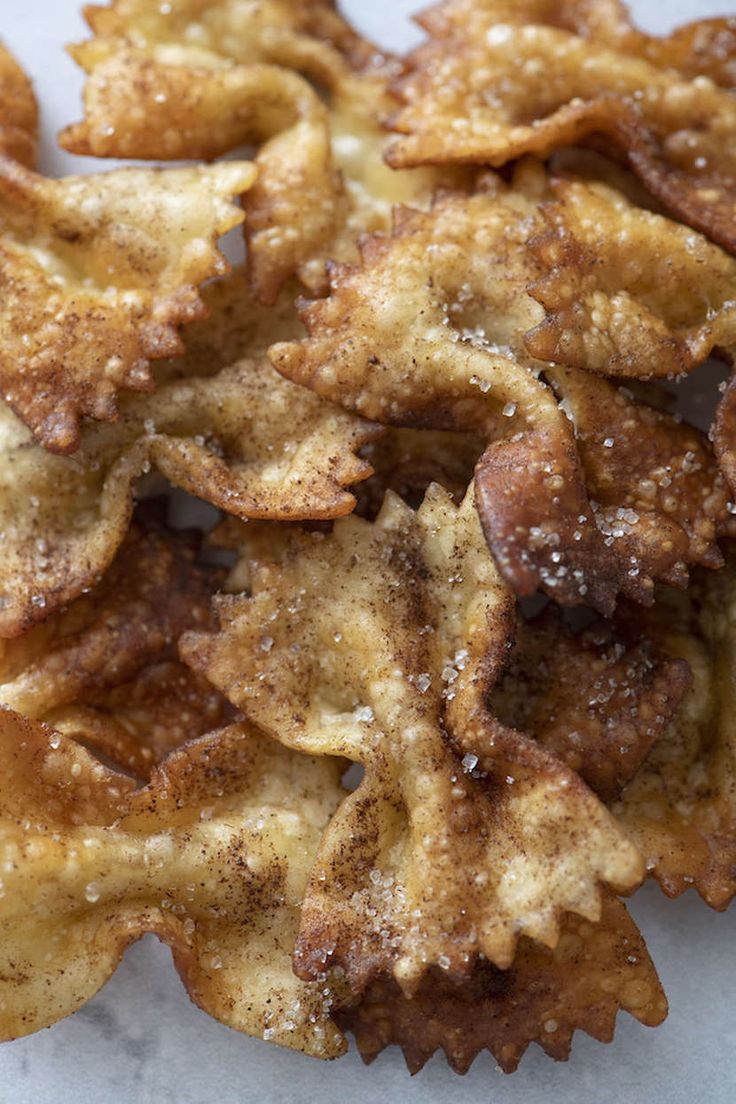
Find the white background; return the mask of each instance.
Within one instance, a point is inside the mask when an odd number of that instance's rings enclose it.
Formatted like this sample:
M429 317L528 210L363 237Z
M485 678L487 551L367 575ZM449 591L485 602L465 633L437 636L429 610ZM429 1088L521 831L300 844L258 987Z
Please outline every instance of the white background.
M498 1073L489 1054L481 1055L463 1080L451 1073L438 1055L412 1080L398 1051L386 1052L368 1069L354 1051L334 1064L321 1063L242 1036L214 1022L190 1004L171 963L169 952L150 937L129 951L119 971L97 998L71 1018L37 1035L0 1047L0 1104L217 1104L372 1104L376 1101L436 1104L458 1100L466 1104L647 1104L651 1102L725 1104L736 1101L736 908L723 916L710 912L692 891L677 902L668 902L654 886L646 886L630 907L646 938L671 1003L666 1025L651 1031L622 1014L614 1043L606 1048L579 1032L569 1064L555 1064L533 1045L515 1076ZM63 125L80 117L81 74L62 50L63 43L86 37L76 0L0 0L0 33L33 77L42 107L44 142L41 168L50 173L87 171L98 163L65 155L55 149L54 133ZM365 33L397 50L420 37L406 20L414 0L351 0L344 8ZM686 19L729 12L729 3L692 0L634 0L633 10L646 29L661 32Z

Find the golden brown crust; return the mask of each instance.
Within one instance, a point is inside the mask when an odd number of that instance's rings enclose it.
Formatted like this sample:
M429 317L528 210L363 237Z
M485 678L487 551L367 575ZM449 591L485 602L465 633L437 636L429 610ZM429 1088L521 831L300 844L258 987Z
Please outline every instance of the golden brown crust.
M256 326L246 323L255 313L243 276L236 276L204 293L213 318L197 332L193 354L180 365L169 366L172 378L150 397L123 399L117 423L87 428L79 451L72 457L55 456L37 445L8 409L0 410L4 433L0 515L6 536L0 573L0 635L15 636L94 585L113 558L129 526L135 480L153 466L172 483L235 516L289 519L328 518L350 512L356 502L347 487L370 474L370 466L355 453L377 433L376 427L335 408L279 377L262 354L250 360L240 343L272 338L271 324L262 318ZM283 303L275 308L274 332L291 332ZM32 508L18 513L17 502L30 502ZM210 376L224 359L228 366ZM174 378L180 366L186 378Z
M478 462L476 470L476 504L489 548L510 586L518 596L528 596L541 589L563 605L589 605L605 614L611 614L619 591L633 592L625 567L605 542L597 527L593 506L589 499L571 431L560 421L549 431L536 431L491 444Z
M490 444L478 464L477 495L489 542L501 570L518 593L529 593L543 585L565 602L589 601L610 610L617 588L616 563L597 532L580 472L570 427L547 388L537 378L520 338L536 319L538 309L523 291L530 277L524 246L537 220L533 176L528 186L505 191L498 181L489 182L489 193L442 196L429 214L403 209L395 214L392 238L370 237L361 242L362 267L334 269L331 298L303 306L302 315L310 337L304 342L276 346L269 352L276 367L290 378L365 415L390 424L482 434ZM402 287L402 301L396 301L392 288ZM582 541L573 541L573 531L581 531Z
M111 422L118 414L117 394L121 390L151 391L155 383L148 362L182 352L178 325L203 316L204 306L197 285L229 268L215 244L218 237L242 221L242 212L227 200L250 187L256 172L245 162L169 171L130 169L102 175L48 180L9 160L0 160L0 286L3 295L0 316L0 382L4 398L46 448L59 453L73 453L80 445L80 421L84 416ZM186 196L187 214L182 218L182 196Z
M257 172L246 162L168 171L133 169L98 175L51 180L31 171L36 106L29 83L7 50L0 49L0 288L0 385L3 397L46 448L59 453L73 453L80 445L80 419L115 420L119 390L150 391L155 385L149 362L183 352L178 327L205 314L198 286L229 268L216 239L243 221L242 212L230 200L251 188Z
M99 155L165 159L214 158L241 145L260 144L257 160L258 176L252 195L245 200L247 215L245 230L253 280L263 301L272 302L283 281L329 242L346 201L332 161L326 108L313 88L300 75L266 64L211 66L198 64L198 50L190 64L186 46L176 64L156 60L121 45L93 72L86 90L86 109L90 121L66 129L60 140L67 149Z
M377 50L342 19L331 0L263 0L247 7L232 0L176 0L164 11L143 0L114 0L106 6L87 6L84 13L94 37L69 49L75 59L91 78L85 90L85 120L67 129L61 140L75 152L132 157L215 157L254 138L250 135L290 97L278 95L278 80L289 83L289 71L303 74L318 85L333 89L348 72L365 68L374 61ZM201 89L216 69L231 69L230 78L247 80L248 69L266 79L265 96L260 104L253 93L249 96L252 116L241 110L239 119L231 116L227 82L220 87L225 96L218 112ZM180 115L180 104L148 96L158 90L125 77L124 66L114 64L123 57L139 78L143 75L139 65L147 62L150 75L162 78L190 71L189 90L183 82L177 85L193 112ZM121 96L117 103L104 84L112 74ZM215 128L208 136L204 124L209 115ZM184 132L176 134L173 127L178 120L185 124ZM151 106L157 114L145 117L143 106ZM113 133L105 133L104 124L118 124ZM236 128L228 137L220 128ZM155 141L162 153L151 153Z
M147 780L154 764L159 762L171 751L233 720L234 711L218 692L205 680L197 677L185 666L174 660L151 663L129 682L115 686L97 695L89 694L86 704L68 704L50 710L43 720L58 731L93 751L103 762L110 763L139 779Z
M365 765L365 778L332 818L320 846L303 904L294 965L300 976L316 977L333 963L343 965L350 987L359 991L373 976L389 973L410 993L433 962L457 975L466 975L479 952L503 967L511 964L518 935L525 933L553 947L562 910L597 919L599 881L633 885L642 873L636 853L580 779L528 737L498 725L484 702L506 656L511 602L486 553L470 489L459 509L439 487L432 487L417 514L392 495L373 524L354 517L336 523L331 535L272 532L274 554L264 563L264 540L249 572L251 596L231 596L219 601L220 631L215 635L187 634L182 641L182 658L221 689L240 710L276 739L310 753L339 754Z
M519 595L542 588L562 604L590 604L610 614L617 592L650 603L655 579L686 582L687 563L719 564L716 534L729 528L728 494L705 441L696 432L625 397L610 384L583 373L557 371L530 356L523 339L542 320L542 309L525 291L542 273L529 245L542 227L537 201L548 195L545 175L526 165L510 189L490 178L483 193L442 195L429 213L400 209L391 238L372 236L362 242L363 266L333 270L331 297L301 307L309 338L272 347L270 357L281 373L350 409L392 425L466 432L485 437L487 446L476 467L476 499L488 544L505 579ZM560 405L543 379L559 390ZM647 448L641 448L642 430L647 431Z
M380 123L392 106L386 85L396 75L397 65L350 29L326 0L303 4L274 0L244 7L228 0L216 0L204 8L193 0L179 0L164 13L139 0L118 0L109 7L88 13L95 38L71 49L75 58L87 72L84 121L66 129L60 138L65 148L97 155L152 158L215 157L246 143L257 143L258 180L244 198L249 267L254 288L262 302L272 302L285 279L296 273L314 293L326 288L325 261L353 261L357 234L387 227L392 203L428 198L435 183L450 174L427 170L396 175L381 160L386 135Z
M604 185L561 179L552 183L556 198L542 208L550 229L531 243L545 273L528 290L545 308L546 318L526 336L527 349L539 359L600 372L609 376L666 378L681 375L704 361L717 348L732 349L736 336L736 261L722 250L680 224L630 203L621 193Z
M571 916L564 918L559 944L551 950L523 938L512 966L503 972L486 962L477 964L470 978L458 983L436 969L427 974L414 995L408 999L393 980L374 980L356 1007L338 1008L335 1017L342 1029L353 1033L363 1060L370 1063L386 1046L400 1045L410 1072L418 1072L438 1049L442 1049L455 1073L465 1073L479 1053L487 1048L506 1074L514 1071L530 1042L537 1042L552 1059L567 1060L574 1031L580 1028L603 1043L612 1040L617 1012L623 1008L649 1027L663 1022L668 1005L643 939L624 907L616 898L604 895L602 919L594 925Z
M328 244L349 203L333 163L327 111L318 93L305 77L332 91L356 67L367 65L373 52L340 18L331 2L312 0L305 5L274 0L246 8L221 0L204 8L193 0L179 0L163 12L137 0L117 0L107 8L89 8L86 14L95 37L71 49L74 57L87 72L84 121L66 129L60 139L66 149L103 156L156 158L214 158L244 144L257 143L259 176L253 195L247 199L249 260L255 288L263 301L272 302L282 282Z
M201 568L194 563L197 543L190 534L172 535L149 521L144 527L135 522L118 554L98 586L18 639L4 642L0 656L0 702L25 716L44 721L96 751L103 758L143 778L170 749L224 724L233 713L218 693L176 661L178 637L186 630L211 625L210 598L222 577L219 571Z
M150 931L169 944L191 999L227 1025L326 1059L344 1051L349 1028L367 1061L396 1042L415 1071L440 1047L459 1073L485 1048L512 1071L532 1040L564 1060L578 1027L609 1041L620 1008L651 1025L662 1021L667 1005L643 940L615 895L633 890L649 869L671 896L693 883L712 907L724 908L736 890L736 754L731 730L736 680L736 569L716 543L736 530L727 488L706 437L676 419L650 378L684 374L709 354L733 358L736 267L723 250L660 214L665 208L734 250L736 20L711 20L658 40L635 29L619 0L446 0L423 18L431 40L409 59L390 163L429 163L398 174L383 164L381 125L399 63L375 52L325 0L115 0L85 11L94 37L71 51L88 73L84 121L64 131L66 147L102 155L216 158L244 141L257 144L257 180L248 164L48 181L31 171L37 111L29 82L0 46L0 377L2 392L0 638L0 722L0 1037L19 1037L77 1009L108 978L129 943ZM199 566L197 541L165 531L154 510L132 512L137 479L150 470L226 513L211 543L241 556L212 604L224 572ZM522 622L513 597L541 589L562 604L592 605L618 619L573 633L565 610ZM237 220L227 199L238 192L246 208L247 270L200 293L198 285L227 268L214 239ZM736 489L735 381L722 400L714 435L722 471ZM553 155L553 168L526 156L502 178L475 168L531 154ZM293 309L297 279L313 294L331 296ZM349 762L364 770L352 794L340 781ZM684 598L665 591L651 609L656 581L684 587Z
M692 22L676 28L670 35L662 39L642 35L647 53L656 64L676 69L684 75L693 76L704 75L721 87L731 90L736 89L736 20L732 17L716 17Z
M571 0L446 0L425 12L420 19L430 38L410 55L408 72L395 86L403 105L393 117L391 126L403 135L390 146L386 156L394 167L436 163L479 163L499 166L524 154L545 155L599 133L668 210L731 251L735 248L733 191L736 168L731 153L736 126L736 103L714 80L731 87L733 27L706 23L701 35L697 23L667 39L652 39L631 27L624 6L605 0Z
M652 579L686 586L689 563L718 568L723 562L716 538L734 532L734 520L729 510L729 488L719 470L706 436L676 416L635 399L630 391L591 374L572 369L549 368L547 374L575 428L577 447L598 526L608 542L613 542L631 577L630 596L652 600Z

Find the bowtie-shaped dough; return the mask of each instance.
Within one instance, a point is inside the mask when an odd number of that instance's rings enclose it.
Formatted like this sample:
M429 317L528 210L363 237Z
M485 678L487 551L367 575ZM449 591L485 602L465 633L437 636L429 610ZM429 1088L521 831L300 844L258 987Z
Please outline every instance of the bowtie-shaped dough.
M676 415L636 400L630 390L593 374L573 369L549 366L544 372L574 428L577 449L599 529L608 548L613 548L619 565L628 578L621 590L637 600L651 602L653 595L652 580L661 580L679 586L687 585L689 563L718 569L724 561L715 538L736 533L736 525L730 509L730 490L706 436Z
M736 347L736 260L699 234L667 218L636 206L617 190L600 182L584 182L562 178L551 181L555 199L543 206L548 229L532 244L545 272L529 289L545 308L547 317L526 339L527 348L540 359L619 377L667 378L688 372L708 358L715 347L730 352Z
M0 579L0 635L13 636L67 603L96 582L112 560L128 529L136 480L153 466L172 483L236 516L289 519L324 518L350 512L356 501L346 487L370 474L370 466L356 455L358 448L376 435L376 428L282 379L258 350L260 341L294 329L283 302L257 321L242 277L235 276L205 290L212 317L194 335L191 355L167 367L170 375L180 370L187 373L184 379L169 379L153 396L124 398L117 423L87 426L79 451L71 457L55 456L36 443L7 407L0 409L2 436L2 474L0 478L0 530L4 534Z
M25 162L31 159L16 134L26 125L29 149L35 137L35 122L17 88L23 75L13 71L13 60L0 54L0 386L4 399L46 448L59 453L72 453L80 446L80 422L83 417L112 422L118 415L118 391L151 391L155 385L149 362L182 352L179 326L205 314L198 286L230 267L215 245L219 237L243 221L242 211L229 200L249 190L257 176L253 165L243 162L169 170L126 169L104 174L53 180L41 176L12 156L18 151Z
M60 453L74 452L80 445L80 419L84 416L109 422L118 415L118 390L150 391L154 385L148 360L175 355L182 350L177 326L202 316L204 308L196 285L228 268L213 242L242 221L242 212L227 199L249 188L255 176L251 166L234 162L216 166L164 171L132 169L94 176L49 180L31 173L17 163L0 159L0 286L2 290L0 380L4 398L45 447Z
M245 143L258 143L258 181L244 198L249 269L260 299L271 303L286 278L296 272L312 291L325 289L325 260L354 260L357 235L388 227L392 203L427 200L434 186L449 175L432 170L392 173L381 158L386 137L380 122L393 106L386 87L400 67L348 28L328 0L273 0L245 3L228 0L177 0L153 11L147 0L116 0L108 8L89 8L87 16L95 37L71 49L74 57L87 73L84 121L68 128L61 136L62 145L74 152L108 156L165 159L218 156Z
M330 0L175 0L165 5L153 5L147 0L114 0L107 6L89 7L84 14L93 32L92 39L69 48L74 58L90 76L85 89L85 120L64 130L61 144L74 152L106 156L177 159L184 157L213 158L247 142L297 126L293 139L299 139L298 120L320 122L319 100L307 82L296 77L299 73L332 90L348 73L369 63L376 51L341 19ZM312 137L308 125L304 127L302 141Z
M487 554L470 489L460 509L435 485L417 514L391 495L374 524L353 517L337 523L332 534L273 531L271 558L265 562L269 533L262 534L251 574L251 596L218 598L220 633L184 635L181 647L184 660L209 678L251 721L280 741L309 753L341 755L365 766L365 778L332 818L316 858L303 907L294 965L302 977L314 977L332 963L344 966L351 988L360 989L373 975L389 973L410 993L431 963L454 974L468 973L479 952L503 968L512 962L518 935L525 934L553 947L558 937L560 913L571 910L590 919L599 918L599 881L630 888L643 873L639 857L611 817L578 777L528 737L500 726L488 711L484 700L505 659L513 604Z
M674 377L692 371L714 352L733 363L736 346L736 260L698 234L663 217L632 204L619 192L601 183L586 184L565 178L551 181L555 199L542 207L549 228L530 243L540 265L540 276L529 285L529 293L545 307L545 318L525 336L526 349L542 360L619 377ZM736 384L732 378L719 405L711 432L720 465L733 494L736 490ZM699 448L677 449L691 472L703 465ZM609 404L601 394L585 404L602 425L602 409ZM678 471L685 471L677 462L663 473L665 495ZM569 387L576 374L551 370L549 378ZM638 449L627 456L626 467L640 463L647 450Z
M0 1038L15 1038L46 1026L77 1009L110 977L128 945L149 931L171 946L176 966L192 999L211 1015L232 1027L320 1057L332 1057L346 1049L343 1038L330 1019L331 991L324 981L305 983L293 976L290 958L304 885L321 833L340 798L339 763L296 755L239 724L200 739L169 755L144 789L134 790L132 781L103 767L82 748L46 726L0 710L0 848L2 880L0 899Z
M138 777L147 778L153 765L172 748L223 725L233 714L219 692L179 662L176 645L183 631L211 625L210 599L221 578L221 572L194 564L197 545L190 534L174 534L144 517L141 511L113 563L95 588L20 637L0 643L0 703L32 719L43 720Z
M395 168L422 164L475 163L499 166L528 153L542 157L594 135L604 135L604 151L623 160L667 210L733 252L736 247L734 188L736 165L732 152L736 133L736 99L733 95L733 31L725 20L690 25L668 39L654 39L633 30L622 4L605 0L446 0L425 12L420 20L431 37L410 56L409 71L394 87L402 104L390 124L403 135L388 148L387 158Z
M586 373L557 369L530 356L524 337L543 319L543 310L526 291L542 273L530 244L545 227L538 206L549 195L546 178L535 165L525 165L509 189L494 177L476 195L444 194L428 213L399 209L391 237L372 236L362 243L362 266L335 268L330 298L302 305L308 339L277 344L269 351L272 361L283 374L356 412L389 424L468 432L483 436L488 445L476 468L476 496L489 546L503 575L517 593L528 594L540 587L564 604L590 604L610 613L618 590L646 603L652 599L653 579L685 582L687 563L721 563L714 537L730 525L727 490L705 440L695 431L617 391L613 385Z

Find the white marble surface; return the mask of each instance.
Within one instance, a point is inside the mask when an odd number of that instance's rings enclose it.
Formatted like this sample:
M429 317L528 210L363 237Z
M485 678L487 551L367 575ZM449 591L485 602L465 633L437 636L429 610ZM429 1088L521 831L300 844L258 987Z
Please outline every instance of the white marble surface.
M736 1092L736 909L722 916L710 912L694 894L670 903L651 885L637 895L631 908L647 939L670 1000L671 1014L664 1026L652 1032L622 1015L615 1042L607 1048L579 1033L570 1063L556 1066L533 1046L516 1075L505 1078L483 1054L462 1081L449 1072L443 1060L437 1057L416 1077L410 1080L399 1053L385 1053L367 1070L354 1053L334 1064L322 1064L239 1035L215 1023L190 1004L173 969L168 951L150 937L130 951L115 976L98 996L74 1016L48 1030L0 1048L0 1104L215 1104L343 1104L372 1104L376 1101L439 1104L460 1098L468 1104L641 1104L645 1102L733 1104ZM79 117L80 75L61 45L84 35L77 0L0 0L0 33L34 77L42 106L45 139L42 165L47 172L86 171L97 163L63 155L53 147L57 128ZM413 0L353 0L344 6L365 31L380 41L397 45L417 40L418 33L405 21ZM694 0L634 0L633 8L646 27L659 32L687 18L729 12L729 2Z

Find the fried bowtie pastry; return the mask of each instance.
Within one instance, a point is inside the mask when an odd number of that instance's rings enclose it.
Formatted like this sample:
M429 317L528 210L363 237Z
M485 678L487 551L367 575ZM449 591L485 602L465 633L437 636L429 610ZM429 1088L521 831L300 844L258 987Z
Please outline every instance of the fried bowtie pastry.
M198 288L204 281L230 267L215 245L220 236L243 221L242 211L229 200L252 187L256 174L252 165L242 162L165 171L138 169L54 180L41 176L12 156L18 146L18 123L26 125L29 150L35 136L35 120L27 109L19 113L18 100L5 80L0 89L0 123L11 136L10 143L0 141L0 385L4 399L46 449L69 454L80 447L80 419L115 420L120 390L151 391L155 385L149 361L179 354L183 348L178 329L181 324L203 316L204 306Z
M392 204L427 197L440 174L432 170L395 174L381 159L386 137L380 122L393 106L386 87L398 70L397 64L349 28L336 12L332 0L274 0L244 5L233 0L179 0L153 10L147 0L117 0L108 7L92 7L86 12L94 37L71 50L87 74L84 121L68 128L61 136L62 145L75 152L107 156L167 159L217 156L246 143L258 144L258 181L245 199L249 265L254 286L261 300L271 303L286 278L296 272L314 292L324 288L326 259L353 260L358 233L387 227Z
M310 142L320 121L319 102L308 83L294 74L301 74L330 89L348 72L369 62L374 50L339 17L331 0L270 0L245 4L232 0L175 0L163 7L144 0L115 0L107 6L88 7L84 13L94 37L69 49L89 77L85 90L85 119L62 133L62 144L73 152L107 156L159 159L215 158L240 145L295 128L291 138Z
M387 150L388 161L397 168L423 164L471 163L500 166L525 154L543 156L592 136L603 136L602 148L624 161L665 208L731 251L736 249L736 227L733 194L736 166L732 152L736 130L736 99L733 95L733 26L726 20L706 21L681 30L668 39L654 39L633 29L623 5L614 0L446 0L425 12L420 20L430 38L409 57L408 72L394 87L402 105L392 119L392 127L403 135Z
M736 261L697 233L639 205L602 181L585 182L575 176L587 166L579 155L570 154L551 181L553 198L541 205L547 228L529 243L540 265L539 277L531 283L527 291L545 307L545 316L525 337L526 349L540 360L603 374L613 378L674 379L694 371L712 354L732 364L736 350ZM732 493L736 487L734 383L730 383L720 403L710 433L719 462ZM602 421L601 407L607 401L601 396L594 401ZM696 448L689 463L700 466Z
M598 623L574 634L552 606L528 622L519 620L510 663L489 697L489 707L505 724L522 728L579 774L608 805L645 856L648 869L669 896L676 896L693 884L712 908L725 909L736 891L736 768L731 703L734 681L734 624L736 620L736 579L732 549L726 566L717 572L696 571L686 594L660 588L655 605L645 612L625 606L613 624Z
M306 983L293 976L290 958L304 885L320 836L341 795L339 763L296 755L239 724L208 735L172 753L154 772L149 785L136 791L129 777L109 771L80 746L46 726L0 710L0 849L3 877L0 908L0 1038L25 1036L76 1010L110 977L128 945L150 931L172 947L175 964L192 999L211 1015L232 1027L320 1057L333 1057L346 1048L342 1036L330 1019L331 991L324 981Z
M210 599L221 580L221 572L201 567L194 562L198 543L191 533L171 534L141 510L113 563L96 587L22 636L0 644L0 703L32 719L43 720L140 778L147 778L153 765L171 749L219 727L232 717L232 711L214 688L178 661L177 640L185 630L211 625Z
M736 347L736 260L699 234L667 218L631 203L620 191L605 185L561 177L552 180L553 199L542 207L549 230L532 243L545 273L529 290L544 305L547 317L526 339L528 349L540 359L619 377L662 378L682 376L706 360L716 348L730 354Z
M720 564L715 536L731 527L727 490L703 436L588 373L558 369L531 356L524 338L544 320L544 310L526 291L543 273L531 244L544 229L538 202L548 197L546 176L534 165L526 165L509 188L493 177L474 195L443 193L428 213L399 208L391 237L370 236L361 243L362 266L335 268L330 298L301 305L309 336L302 341L277 344L270 351L272 362L288 377L364 416L393 425L469 432L488 442L476 468L476 498L488 544L503 575L518 594L528 594L541 587L562 604L590 604L609 614L619 591L643 602L651 602L655 578L682 584L689 563Z
M251 596L223 596L217 603L221 626L218 634L186 634L181 641L183 659L217 686L247 718L281 742L308 753L340 755L364 765L365 778L334 815L321 843L304 900L294 965L300 976L314 978L331 965L343 966L351 990L361 989L373 976L390 973L409 994L432 963L453 975L467 975L480 952L500 967L510 966L520 934L554 947L562 912L571 911L595 921L600 913L599 882L632 888L643 873L637 852L581 779L529 737L498 724L484 702L504 662L514 604L487 554L470 490L460 508L436 485L416 513L392 495L373 524L354 517L337 523L331 535L273 530L271 560L265 560L268 532L258 542L258 561L251 570Z
M607 548L614 548L619 569L627 575L621 591L648 605L653 599L652 580L662 580L677 586L687 585L688 565L695 564L717 569L724 562L715 538L735 533L734 519L730 510L730 490L706 436L676 415L634 398L632 391L587 372L550 366L544 372L573 426L577 448L598 527Z
M275 306L272 320L257 317L243 278L236 276L204 291L213 317L193 333L192 355L165 367L168 378L152 396L123 398L117 423L87 426L78 452L71 457L55 456L36 443L7 407L0 408L3 442L0 487L0 528L5 533L0 571L0 636L13 636L57 610L99 579L123 541L130 519L137 479L153 467L177 486L235 516L289 519L328 518L351 511L356 501L346 487L370 474L370 467L355 452L375 436L377 429L279 377L259 350L259 341L294 329L284 303ZM28 503L31 508L18 512L17 503Z

